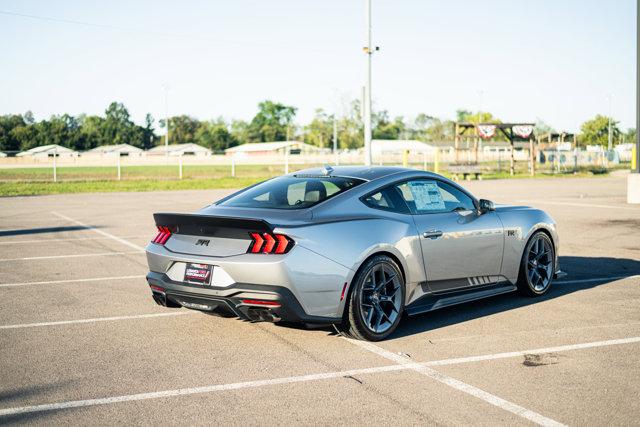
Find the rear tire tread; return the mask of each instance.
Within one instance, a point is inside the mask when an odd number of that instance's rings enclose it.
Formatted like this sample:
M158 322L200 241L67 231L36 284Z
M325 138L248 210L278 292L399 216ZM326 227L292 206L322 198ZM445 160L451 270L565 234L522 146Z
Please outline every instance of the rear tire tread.
M353 280L346 300L345 313L341 324L336 325L336 329L343 335L349 338L366 341L379 341L386 338L395 331L401 319L404 308L404 280L402 280L402 304L395 324L387 331L381 334L375 334L368 330L359 317L354 307L358 303L356 288L363 285L362 283L367 274L376 264L384 262L393 266L399 276L403 277L402 273L396 262L391 258L385 255L378 255L369 259L359 270Z

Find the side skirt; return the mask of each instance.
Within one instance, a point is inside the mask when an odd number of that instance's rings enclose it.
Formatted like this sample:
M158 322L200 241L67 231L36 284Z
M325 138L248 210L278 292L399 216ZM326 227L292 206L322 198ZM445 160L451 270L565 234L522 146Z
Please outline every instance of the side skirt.
M442 308L477 300L516 291L517 286L508 282L503 282L487 287L483 287L480 289L467 289L463 291L442 293L436 293L428 294L413 302L405 308L405 312L410 316L432 311Z

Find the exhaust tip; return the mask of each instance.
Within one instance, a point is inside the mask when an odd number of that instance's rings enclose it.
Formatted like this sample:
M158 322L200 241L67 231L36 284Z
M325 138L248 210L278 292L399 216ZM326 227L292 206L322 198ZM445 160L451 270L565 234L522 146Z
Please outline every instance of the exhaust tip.
M269 309L255 308L250 308L247 312L247 316L251 321L256 322L262 321L276 323L274 322L278 322L282 319L279 317Z

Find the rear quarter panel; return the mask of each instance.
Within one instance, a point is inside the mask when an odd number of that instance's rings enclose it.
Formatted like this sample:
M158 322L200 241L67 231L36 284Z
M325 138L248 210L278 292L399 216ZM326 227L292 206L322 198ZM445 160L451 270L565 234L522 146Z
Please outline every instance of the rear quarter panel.
M556 266L558 265L557 260L559 243L555 221L545 212L541 210L529 207L497 206L496 210L503 224L505 240L502 266L501 269L502 274L510 281L514 283L517 281L521 259L526 245L530 237L538 230L546 230L550 235L555 247L556 261Z

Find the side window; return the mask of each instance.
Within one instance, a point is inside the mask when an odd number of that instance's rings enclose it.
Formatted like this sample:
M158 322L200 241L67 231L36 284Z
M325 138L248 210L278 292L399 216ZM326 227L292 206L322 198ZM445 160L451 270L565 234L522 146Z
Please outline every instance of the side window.
M463 192L450 185L440 181L423 179L419 180L409 181L396 186L412 214L421 214L450 212L456 210L474 210L475 206L472 199Z
M363 201L366 205L373 208L391 211L399 213L410 213L408 208L404 200L397 187L393 186L389 186L380 190L379 192L372 194L364 198Z

